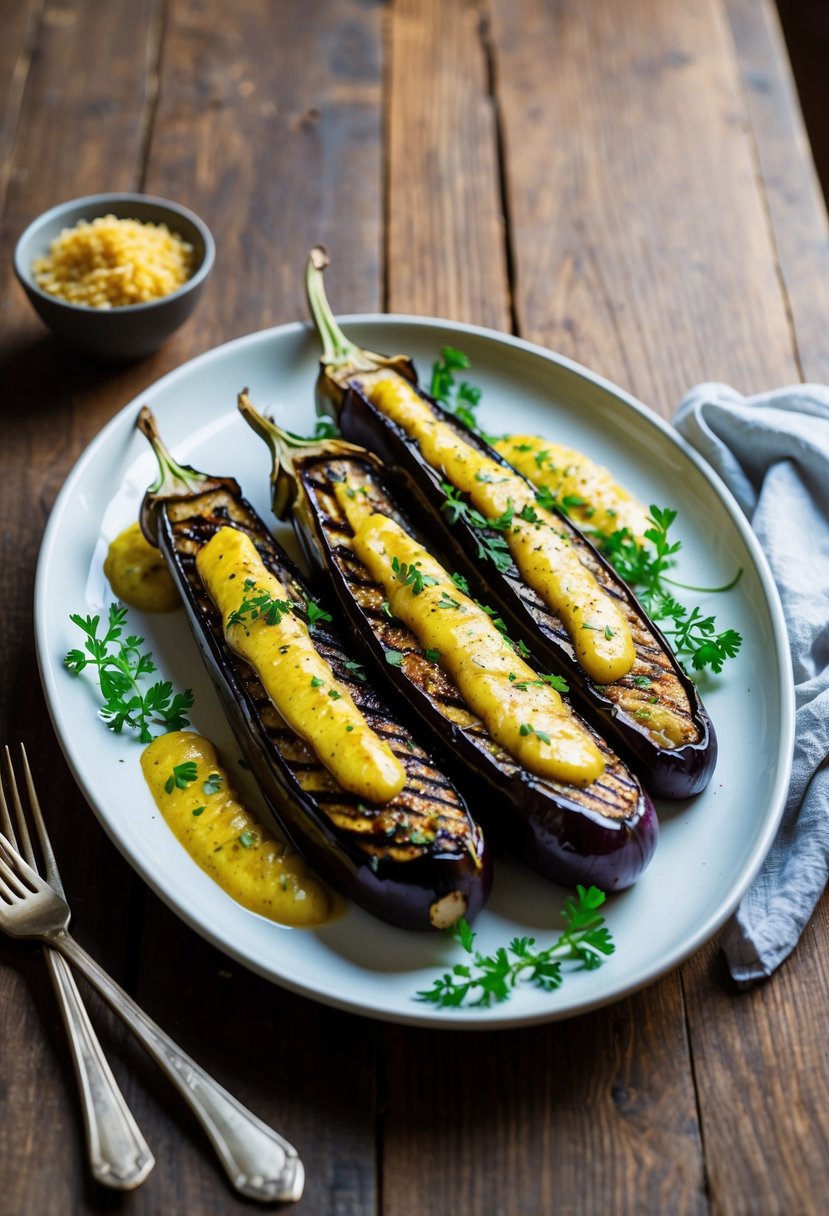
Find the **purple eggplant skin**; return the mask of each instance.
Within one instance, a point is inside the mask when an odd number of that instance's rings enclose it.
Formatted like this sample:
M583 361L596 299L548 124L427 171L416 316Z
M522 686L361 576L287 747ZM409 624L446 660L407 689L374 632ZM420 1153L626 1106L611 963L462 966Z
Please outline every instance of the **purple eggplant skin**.
M563 885L594 884L606 891L619 891L635 883L649 862L657 844L658 826L653 804L641 785L601 738L593 734L605 757L606 769L602 777L584 790L533 776L495 745L480 721L471 716L461 725L457 712L467 713L456 688L437 663L422 654L415 636L399 622L391 621L380 606L385 595L348 545L350 527L336 504L332 480L361 481L373 508L393 518L408 532L417 535L390 490L379 461L369 453L340 442L298 443L257 414L243 394L239 405L247 421L270 443L275 459L271 493L282 515L290 513L305 558L330 585L348 634L360 643L373 681L383 681L388 701L407 707L415 734L428 737L484 822L489 840L498 839L511 851L547 877ZM405 656L396 666L387 661L388 650Z
M294 603L306 603L313 598L299 573L231 479L206 479L207 491L154 499L150 506L154 515L153 531L181 595L192 630L236 738L262 792L294 845L331 885L378 918L397 927L416 930L444 928L460 914L472 921L486 901L492 883L489 850L462 797L381 701L374 690L345 665L353 658L341 635L325 622L314 623L314 641L373 728L383 734L406 769L408 782L399 796L386 806L365 805L330 781L325 804L356 822L372 819L377 826L365 849L366 829L337 826L326 814L322 794L316 797L301 786L302 776L324 768L277 714L252 668L232 652L224 638L222 622L195 569L195 554L221 526L237 526L249 534L268 569L285 584ZM408 842L401 826L390 841L380 829L380 816L395 808L404 810L416 825L429 818L438 825L431 842ZM393 858L395 847L412 854L411 861Z
M698 736L697 741L672 749L658 746L632 717L620 712L600 686L590 682L576 661L571 644L562 630L553 628L541 600L526 587L514 567L504 575L488 567L486 600L498 609L512 634L523 639L542 666L566 678L576 707L636 771L654 797L679 800L701 792L708 783L716 765L717 743L714 729L693 681L682 670L664 636L645 614L634 595L592 543L562 516L563 522L578 536L632 615L642 621L658 647L663 650L672 673L686 695ZM339 396L337 423L345 440L374 452L411 501L422 527L437 538L440 547L450 553L455 568L472 580L481 577L481 560L477 558L478 534L463 518L450 525L442 509L446 499L441 475L425 461L416 442L372 404L354 379ZM414 383L415 390L441 420L453 427L472 447L515 472L505 459ZM331 399L331 379L323 369L318 385L318 399Z

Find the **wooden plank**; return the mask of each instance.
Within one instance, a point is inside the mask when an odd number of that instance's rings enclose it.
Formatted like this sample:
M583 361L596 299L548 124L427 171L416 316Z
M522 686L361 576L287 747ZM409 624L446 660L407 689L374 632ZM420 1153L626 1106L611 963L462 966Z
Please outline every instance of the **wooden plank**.
M201 0L201 4L173 3L167 19L158 102L146 170L146 189L191 204L213 229L218 249L215 277L195 317L166 347L162 358L177 361L239 334L307 316L302 273L306 252L317 240L329 244L334 255L332 292L346 310L377 309L382 297L381 80L382 6L351 0L330 0L310 6L302 0L273 5L267 0L236 0L230 22L224 0ZM374 1026L288 994L250 974L196 937L154 897L148 897L137 996L203 1065L299 1148L307 1171L306 1191L297 1212L365 1216L377 1207L375 1173ZM176 1146L161 1157L154 1175L131 1203L135 1215L170 1210L208 1214L249 1211L250 1204L231 1193L200 1131L164 1085L143 1091L136 1106L156 1145Z
M501 207L493 101L489 93L489 66L478 4L467 0L397 0L390 15L389 165L387 175L388 241L388 310L394 312L440 315L504 329L511 326L505 258L504 218Z
M331 274L344 310L375 309L381 304L382 192L380 188L381 16L379 3L345 0L308 5L294 0L275 7L266 0L246 0L234 6L232 23L221 0L205 0L197 6L174 3L169 18L157 118L152 137L145 187L152 193L171 193L202 215L217 237L218 252L214 283L197 322L184 329L171 347L178 359L247 331L307 316L303 274L306 252L316 243L329 244L336 255Z
M778 255L794 269L782 273L821 323L827 310L809 290L794 234L779 235L785 214L783 202L766 195L767 182L783 190L781 166L800 154L783 152L783 130L792 131L793 113L760 114L757 99L748 99L756 139L772 140L757 160L724 11L718 5L668 6L644 2L621 11L608 2L585 6L499 5L496 42L515 224L517 310L537 335L625 383L669 416L680 395L694 379L727 379L746 392L798 379L797 350L780 281ZM825 905L800 950L769 985L739 998L728 983L715 946L697 955L683 970L711 1208L728 1213L818 1211L826 1191L825 1040L827 1031L825 966L815 955L827 938ZM544 151L557 114L581 133L562 153ZM809 171L802 166L795 176L793 211L814 227L814 209L801 189ZM820 366L823 346L805 326L805 345ZM560 190L544 192L537 165L546 154L545 171ZM532 56L521 54L528 35L537 48ZM543 63L550 84L545 92L537 64Z
M388 1102L382 1150L385 1176L384 1209L394 1216L417 1216L424 1211L499 1214L554 1212L574 1216L589 1212L706 1213L692 1086L689 1081L680 979L675 975L636 997L575 1021L511 1033L462 1035L432 1032L415 1035L386 1030Z
M396 1028L386 1029L385 1117L382 1126L383 1206L388 1216L409 1216L426 1211L525 1212L705 1211L701 1155L679 977L675 976L634 999L579 1021L508 1035L417 1034ZM392 8L388 188L389 230L388 298L393 309L431 312L509 330L511 324L506 252L494 246L501 219L497 137L488 87L493 55L497 88L517 89L526 64L504 64L474 6L407 1ZM538 56L536 88L540 106L550 92L549 49L536 43L533 27L515 34L529 59ZM507 177L529 173L525 160L532 154L515 139Z
M776 248L779 270L793 327L801 378L824 383L829 377L829 231L826 208L808 142L776 12L771 2L755 3L750 0L726 0L753 133L758 166Z
M729 29L719 0L677 6L650 0L623 6L604 0L587 5L568 0L551 5L535 0L494 0L494 32L499 101L502 108L516 272L515 299L522 334L588 364L670 417L682 393L698 380L730 380L741 392L757 391L798 377L785 306L780 294L763 195L758 186Z
M829 1033L829 972L826 961L829 932L829 905L825 898L796 951L769 982L737 994L715 944L697 954L683 971L703 1131L712 1210L735 1216L752 1216L757 1212L815 1216L824 1211L829 1185L829 1127L825 1097L829 1080L826 1040Z
M42 5L38 0L12 0L0 9L0 209L1 213L11 164L11 155L16 135L23 95L31 63L32 43L39 24Z
M78 451L114 408L106 386L121 379L62 352L44 332L11 276L11 248L29 218L59 201L98 189L136 186L142 157L142 108L149 91L144 56L135 52L151 44L158 24L155 0L100 5L91 0L75 1L32 6L28 30L18 22L18 60L11 79L4 142L8 186L0 221L0 365L6 404L0 510L3 519L4 625L0 639L0 661L4 675L0 697L0 739L26 741L74 912L75 934L122 981L128 977L128 934L135 888L132 874L96 824L73 783L47 722L32 645L32 608L34 564L43 525L55 493ZM4 1028L0 1043L0 1071L4 1084L4 1116L0 1123L0 1184L4 1211L55 1214L97 1206L85 1169L80 1113L59 1015L38 950L0 940L0 992ZM113 1049L113 1066L129 1095L132 1087L119 1059L124 1051L123 1032L92 996L89 1009ZM21 11L5 6L4 21ZM2 62L12 47L3 38Z

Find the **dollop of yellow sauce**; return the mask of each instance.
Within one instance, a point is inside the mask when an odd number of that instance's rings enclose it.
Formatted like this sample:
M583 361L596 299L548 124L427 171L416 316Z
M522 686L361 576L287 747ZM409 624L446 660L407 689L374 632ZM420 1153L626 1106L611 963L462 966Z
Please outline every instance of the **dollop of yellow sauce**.
M206 589L223 617L225 636L230 646L254 667L271 701L288 725L307 742L341 787L371 802L383 803L395 798L407 781L404 767L386 742L369 726L346 687L339 683L327 661L318 653L305 623L291 610L288 591L266 567L249 536L237 529L223 526L198 553L195 564ZM237 622L232 619L244 601L264 593L286 605L271 623L264 614L243 613Z
M497 451L534 484L550 489L559 501L567 500L568 515L587 531L593 530L609 534L625 528L640 545L645 542L644 532L651 527L647 508L616 481L610 471L576 449L553 443L536 435L510 435L497 440L494 445Z
M523 579L559 617L570 638L580 665L596 683L610 683L629 673L635 660L634 644L623 612L582 563L557 518L537 505L534 492L524 479L470 446L452 427L438 419L405 379L392 371L361 373L356 379L376 408L397 423L417 442L425 459L470 499L473 506L488 519L511 518L503 534Z
M139 523L135 522L126 528L110 543L104 565L104 572L117 598L133 607L146 612L171 612L181 605L180 596L159 549L148 542L142 532Z
M604 758L590 735L573 716L557 691L521 659L484 611L460 591L445 569L392 519L373 512L360 495L349 496L347 482L335 483L335 494L354 531L353 549L375 580L383 585L392 613L412 630L423 648L439 652L439 662L452 677L468 707L481 718L491 736L531 773L575 785L588 785L603 773Z
M338 917L346 904L309 870L301 856L288 845L278 841L241 803L211 741L193 732L178 731L159 736L148 745L141 756L142 771L156 803L167 824L195 862L236 902L260 915L283 924L299 927L320 926Z

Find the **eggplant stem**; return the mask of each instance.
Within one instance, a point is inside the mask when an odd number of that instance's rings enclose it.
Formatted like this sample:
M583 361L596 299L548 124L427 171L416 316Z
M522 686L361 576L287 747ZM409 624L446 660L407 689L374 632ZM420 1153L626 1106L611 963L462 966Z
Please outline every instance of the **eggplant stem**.
M385 357L360 347L344 334L334 315L326 295L323 278L324 269L331 263L326 251L322 246L315 246L308 256L306 271L306 295L317 332L323 345L322 363L333 371L347 367L350 372L371 371L387 362Z
M264 416L252 405L246 388L238 395L237 402L239 411L250 426L267 444L272 455L271 490L273 512L281 519L285 518L297 495L299 482L293 459L302 452L311 455L361 453L362 449L339 439L326 438L318 439L298 436L277 425L273 420Z
M306 270L306 290L308 303L319 336L323 345L323 360L326 365L337 367L349 364L362 353L358 347L346 337L335 319L325 291L323 273L330 260L325 249L321 246L316 246L309 254Z
M158 480L150 487L149 494L166 496L184 493L188 494L198 491L205 482L211 480L208 475L186 465L180 465L173 457L161 438L155 417L149 407L145 405L140 410L136 424L137 428L149 441L157 458L159 469Z

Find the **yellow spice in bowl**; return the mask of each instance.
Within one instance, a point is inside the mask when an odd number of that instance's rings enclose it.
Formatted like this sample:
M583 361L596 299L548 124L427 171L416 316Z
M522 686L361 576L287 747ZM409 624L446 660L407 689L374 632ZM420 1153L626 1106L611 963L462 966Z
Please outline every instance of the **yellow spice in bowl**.
M33 280L41 290L74 304L102 309L145 303L168 295L183 285L193 272L193 247L162 224L146 223L107 215L90 221L81 221L72 228L63 230L50 247L49 253L33 263Z

